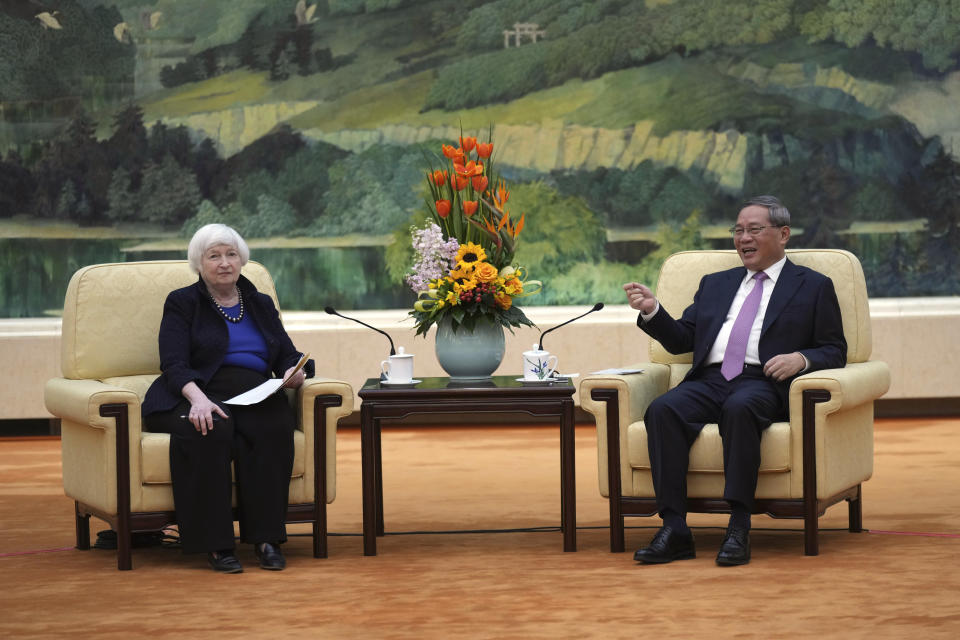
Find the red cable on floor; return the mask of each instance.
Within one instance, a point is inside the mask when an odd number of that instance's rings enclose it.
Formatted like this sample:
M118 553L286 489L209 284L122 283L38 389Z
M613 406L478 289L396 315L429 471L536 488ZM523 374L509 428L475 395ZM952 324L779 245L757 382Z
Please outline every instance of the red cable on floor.
M960 534L942 533L920 532L884 531L886 530L867 530L868 533L891 535L902 535L911 536L932 537L960 538Z
M27 555L45 553L65 551L71 550L76 547L66 547L64 548L46 549L6 553L0 553L0 557L6 557Z

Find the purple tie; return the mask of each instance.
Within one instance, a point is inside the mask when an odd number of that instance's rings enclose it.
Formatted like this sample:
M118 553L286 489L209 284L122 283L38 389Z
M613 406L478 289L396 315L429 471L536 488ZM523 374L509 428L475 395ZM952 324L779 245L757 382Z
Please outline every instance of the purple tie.
M734 323L728 342L721 367L721 372L725 379L730 381L742 373L744 365L747 345L750 334L762 298L763 281L769 277L762 271L753 275L755 283L753 288L747 296Z

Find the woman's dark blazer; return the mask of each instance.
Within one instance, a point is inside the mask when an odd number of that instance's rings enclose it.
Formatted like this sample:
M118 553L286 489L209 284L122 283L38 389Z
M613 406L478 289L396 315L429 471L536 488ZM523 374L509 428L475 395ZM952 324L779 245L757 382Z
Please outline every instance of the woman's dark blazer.
M213 303L201 278L195 284L172 291L165 302L159 333L159 345L161 374L148 389L142 405L142 415L170 410L185 399L181 391L184 385L193 380L202 390L222 364L228 348L229 336L225 321ZM249 280L241 275L237 283L243 297L244 312L254 320L265 339L268 351L267 360L273 373L279 378L290 367L296 364L302 355L294 346L281 323L278 310L269 296L259 292ZM304 368L309 378L314 375L314 364L311 359Z

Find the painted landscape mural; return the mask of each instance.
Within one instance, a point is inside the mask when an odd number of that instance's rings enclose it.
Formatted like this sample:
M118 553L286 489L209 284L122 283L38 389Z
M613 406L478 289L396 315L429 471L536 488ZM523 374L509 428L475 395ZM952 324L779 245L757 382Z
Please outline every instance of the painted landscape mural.
M182 257L190 234L202 224L218 220L234 226L250 241L253 257L272 270L284 309L409 308L416 297L402 282L413 262L409 229L425 220L425 171L441 147L466 134L495 142L494 157L509 186L511 210L527 220L516 257L545 287L525 304L622 304L622 281L654 281L661 260L678 249L731 246L728 229L744 196L777 193L794 213L792 247L845 247L861 257L872 297L960 295L960 0L457 0L25 0L0 2L0 318L58 314L69 276L80 266L99 262Z

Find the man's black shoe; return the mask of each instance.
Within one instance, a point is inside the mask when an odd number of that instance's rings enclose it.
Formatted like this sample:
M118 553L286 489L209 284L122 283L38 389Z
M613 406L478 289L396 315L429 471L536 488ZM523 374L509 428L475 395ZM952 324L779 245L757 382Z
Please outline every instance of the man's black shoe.
M734 566L747 564L750 560L750 554L749 529L730 526L727 530L726 536L721 546L716 559L717 564L723 566Z
M278 545L267 543L255 544L255 552L261 568L265 569L278 571L284 569L286 564L285 559Z
M634 553L634 560L649 564L660 564L683 559L691 559L696 557L694 540L691 532L681 533L668 526L664 526L659 529L648 546L640 549Z
M218 572L230 574L243 572L243 568L239 561L234 554L233 550L225 550L217 552L212 552L208 553L208 562L213 569Z

